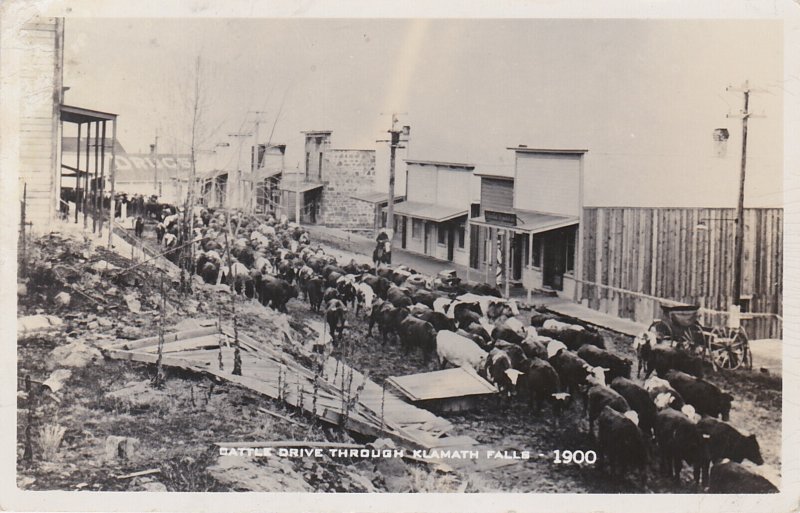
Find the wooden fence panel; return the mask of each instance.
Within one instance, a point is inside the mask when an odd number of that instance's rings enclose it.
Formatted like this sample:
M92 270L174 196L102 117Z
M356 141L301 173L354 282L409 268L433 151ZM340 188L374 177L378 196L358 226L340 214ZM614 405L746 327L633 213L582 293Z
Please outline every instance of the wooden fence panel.
M706 208L627 208L598 207L584 209L583 242L582 297L589 305L623 317L632 318L643 315L650 307L625 291L686 303L698 304L710 310L726 312L731 299L736 226L734 209ZM742 294L752 296L749 311L782 315L782 290L783 262L782 245L783 209L745 209L745 230L742 275ZM758 317L743 321L751 337L780 336L781 320L775 317ZM620 291L590 284L609 286ZM707 320L720 323L720 318Z

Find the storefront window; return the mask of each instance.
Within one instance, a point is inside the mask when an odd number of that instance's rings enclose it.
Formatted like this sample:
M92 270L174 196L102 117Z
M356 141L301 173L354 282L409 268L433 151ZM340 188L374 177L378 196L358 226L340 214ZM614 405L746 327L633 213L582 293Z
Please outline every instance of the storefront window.
M458 248L460 249L464 249L465 247L465 226L466 225L462 224L458 226Z
M575 261L576 233L573 229L571 233L566 236L565 247L566 254L565 271L567 273L573 273L575 266Z
M542 240L540 236L535 235L533 236L531 265L537 268L541 268L541 258Z
M437 228L437 240L439 245L446 245L447 234L448 228L444 225L439 225Z
M412 238L419 240L422 238L422 221L418 219L412 219Z

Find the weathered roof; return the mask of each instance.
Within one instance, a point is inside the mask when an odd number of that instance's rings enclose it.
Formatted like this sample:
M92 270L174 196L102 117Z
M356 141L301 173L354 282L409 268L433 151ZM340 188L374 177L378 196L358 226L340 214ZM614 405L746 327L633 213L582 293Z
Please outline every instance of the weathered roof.
M394 206L394 214L404 215L416 218L430 220L436 222L443 222L463 215L467 215L467 209L462 207L455 207L418 202L405 201Z
M515 214L517 218L517 225L513 228L518 231L522 231L534 234L574 225L579 224L579 218L576 216L569 216L551 213L546 213L517 209L513 209L506 212ZM476 218L470 219L470 223L488 226L498 226L507 227L507 225L487 222L484 215Z
M387 378L387 382L391 384L412 401L418 401L434 399L442 399L478 395L493 394L497 392L496 388L478 375L475 371L467 367L456 368L404 376L394 376Z
M475 164L465 163L461 163L440 161L424 160L409 159L405 159L406 164L428 165L458 168L462 168L466 170L470 170L475 168Z
M74 123L85 123L90 122L116 120L117 114L98 111L79 107L64 105L60 105L61 119L63 121Z
M303 182L296 183L292 180L287 180L283 179L279 186L279 190L287 191L292 192L305 192L319 188L321 188L325 185L322 183L301 181Z
M352 194L350 197L356 199L370 203L388 203L388 192L372 191ZM401 202L405 199L405 195L395 195L395 203Z
M62 151L65 153L76 153L77 142L77 137L65 136L61 138L62 144ZM126 151L119 141L120 140L115 140L114 149L117 156L125 155ZM112 138L106 137L104 141L104 145L108 156L110 154ZM83 132L81 139L81 153L85 152L86 148L86 134ZM90 145L90 151L93 152L96 143L93 136Z
M508 150L513 150L517 152L526 153L558 154L580 154L587 153L589 149L560 149L538 148L531 148L524 146L519 146L515 147L507 147Z

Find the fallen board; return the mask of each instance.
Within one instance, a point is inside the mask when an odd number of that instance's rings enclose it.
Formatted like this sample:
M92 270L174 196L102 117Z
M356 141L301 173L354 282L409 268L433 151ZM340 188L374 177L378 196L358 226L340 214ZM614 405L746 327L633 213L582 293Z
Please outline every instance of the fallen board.
M424 373L402 376L394 376L387 378L387 382L391 384L412 401L416 402L437 399L447 399L468 396L490 395L497 393L496 387L482 378L472 369L465 367L456 368Z
M313 372L297 363L292 357L266 342L258 341L244 334L239 334L242 375L233 375L235 353L231 329L210 326L166 335L163 355L160 361L163 365L211 375L238 384L256 392L285 402L313 414L326 421L369 436L390 438L403 447L418 449L434 448L455 441L443 435L453 428L452 424L428 411L409 404L391 390L380 386L339 360L329 357L324 360L320 379L315 379ZM116 341L102 347L107 357L155 364L158 359L158 337L149 337L135 341ZM458 440L462 445L478 444L467 436Z

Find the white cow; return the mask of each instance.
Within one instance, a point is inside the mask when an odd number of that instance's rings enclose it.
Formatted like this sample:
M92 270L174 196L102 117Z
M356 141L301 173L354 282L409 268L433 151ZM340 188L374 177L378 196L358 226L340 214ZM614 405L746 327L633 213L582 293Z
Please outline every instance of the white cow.
M455 366L465 366L473 368L476 372L484 367L488 353L480 348L475 342L470 339L447 330L442 330L437 335L437 353L439 364L443 369L447 362Z

